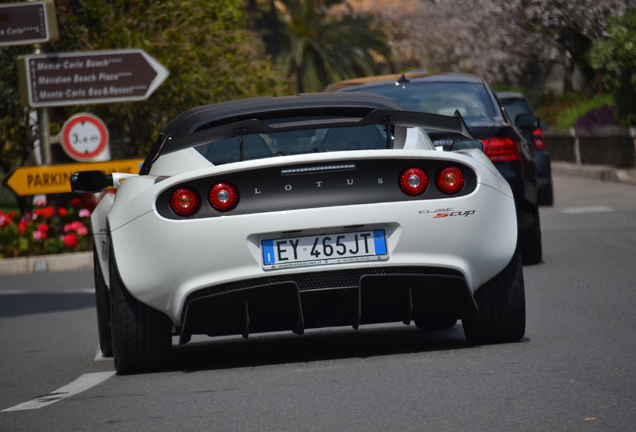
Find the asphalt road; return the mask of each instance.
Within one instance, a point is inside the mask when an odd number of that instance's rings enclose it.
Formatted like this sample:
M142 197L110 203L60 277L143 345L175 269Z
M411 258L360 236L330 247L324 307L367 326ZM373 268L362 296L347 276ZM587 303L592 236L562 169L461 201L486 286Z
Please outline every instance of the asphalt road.
M175 368L163 373L112 377L112 362L96 359L97 341L91 271L0 277L0 431L68 430L79 431L203 431L459 431L636 431L636 186L567 177L556 177L556 205L541 210L544 245L544 264L524 267L527 297L528 323L526 336L520 343L475 347L466 344L460 324L444 332L424 332L400 324L311 332L302 337L284 334L206 340L176 348ZM76 394L37 409L6 411L28 401L54 401L75 385L64 387L81 377L99 377L102 382Z

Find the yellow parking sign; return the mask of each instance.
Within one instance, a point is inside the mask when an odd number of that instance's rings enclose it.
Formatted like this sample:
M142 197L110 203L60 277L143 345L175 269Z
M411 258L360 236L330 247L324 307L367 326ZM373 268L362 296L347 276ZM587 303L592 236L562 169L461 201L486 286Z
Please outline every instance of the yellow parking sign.
M75 172L89 170L100 170L109 174L113 172L130 173L134 174L138 173L144 159L130 159L128 160L122 160L102 162L82 163L21 167L16 169L4 179L3 183L14 192L17 196L26 196L42 194L67 193L71 193L70 180L71 175Z

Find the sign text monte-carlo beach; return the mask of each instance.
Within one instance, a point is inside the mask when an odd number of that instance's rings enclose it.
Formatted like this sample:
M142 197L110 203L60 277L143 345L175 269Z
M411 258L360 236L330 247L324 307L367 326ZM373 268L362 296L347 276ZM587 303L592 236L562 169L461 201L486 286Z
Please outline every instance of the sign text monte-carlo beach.
M101 103L108 103L143 100L147 99L169 74L167 69L141 49L100 51L19 56L18 61L18 71L20 82L20 94L23 105L34 107L47 107Z

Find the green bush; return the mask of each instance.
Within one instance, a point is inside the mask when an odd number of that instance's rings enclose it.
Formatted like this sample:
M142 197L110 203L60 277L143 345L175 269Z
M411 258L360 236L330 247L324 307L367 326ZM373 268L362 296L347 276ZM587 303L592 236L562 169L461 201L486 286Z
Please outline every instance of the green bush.
M606 32L608 36L603 39L595 41L588 53L589 64L597 71L602 82L614 96L618 112L619 121L626 125L636 125L636 8L629 8L622 17L613 16L608 18Z
M613 96L608 94L600 94L592 96L584 92L572 92L557 100L547 105L541 106L535 109L537 115L553 129L569 130L576 122L578 118L583 116L588 113L605 105L611 106L615 104Z
M594 96L590 99L568 107L564 108L558 116L557 114L555 127L559 129L569 129L574 126L578 118L583 116L590 112L599 108L605 105L610 106L614 105L614 99L612 95L602 94Z

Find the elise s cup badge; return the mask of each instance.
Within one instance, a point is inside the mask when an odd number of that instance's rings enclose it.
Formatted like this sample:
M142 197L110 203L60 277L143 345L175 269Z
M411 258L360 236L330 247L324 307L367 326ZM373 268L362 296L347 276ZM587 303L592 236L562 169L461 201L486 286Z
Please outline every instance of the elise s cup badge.
M475 214L476 210L456 211L455 212L454 208L440 208L442 209L428 210L420 210L418 214L434 214L433 218L442 218L451 217L462 216L466 217Z

